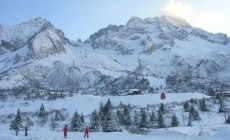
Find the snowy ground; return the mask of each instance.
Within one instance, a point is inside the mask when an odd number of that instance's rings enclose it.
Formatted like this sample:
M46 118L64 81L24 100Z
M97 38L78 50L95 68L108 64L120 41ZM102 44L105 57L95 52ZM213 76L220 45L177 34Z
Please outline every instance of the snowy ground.
M195 93L179 93L175 94L171 94L166 94L168 99L161 101L159 95L160 94L148 94L132 96L109 96L104 97L89 95L77 95L73 97L67 97L64 99L60 99L53 101L48 102L44 100L29 101L12 99L6 102L0 102L0 115L16 113L16 112L19 107L22 112L30 111L34 111L39 109L42 103L43 103L46 108L59 109L66 108L68 112L70 117L76 110L80 113L87 115L93 111L94 109L98 109L100 105L100 102L106 102L109 97L113 105L117 105L121 102L124 104L130 103L132 105L138 107L146 107L146 105L152 105L162 103L172 103L185 101L194 98L194 99L209 98L203 94ZM211 111L212 112L200 114L202 121L194 122L192 127L183 126L182 122L180 121L180 127L175 128L157 129L150 129L148 135L142 135L132 134L125 131L121 132L111 133L105 133L101 132L95 133L90 133L90 139L97 140L118 140L116 139L128 140L132 139L133 140L151 140L155 139L160 140L191 140L195 139L200 140L227 140L230 136L230 125L224 124L224 116L215 112ZM63 139L63 132L59 131L53 131L49 130L48 126L44 127L34 126L30 128L29 135L28 137L23 136L23 132L19 132L19 136L15 136L14 132L9 130L9 124L0 124L0 140L59 140ZM69 132L69 140L83 139L83 133L79 132ZM180 107L176 107L172 109L176 111L178 110L177 114L179 114ZM181 119L182 118L178 115L180 119Z

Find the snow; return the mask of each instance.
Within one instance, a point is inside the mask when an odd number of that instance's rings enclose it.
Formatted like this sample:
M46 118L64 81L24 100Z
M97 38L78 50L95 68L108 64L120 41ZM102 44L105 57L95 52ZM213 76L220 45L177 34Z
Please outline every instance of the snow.
M193 139L200 140L222 140L227 139L229 135L227 131L224 131L219 135L213 137L207 136L193 136L189 135L189 136L178 133L168 132L170 131L158 130L151 130L151 132L147 135L139 135L127 133L126 132L120 133L119 132L105 133L100 132L96 133L90 133L90 135L89 139L96 140L115 140L119 139L126 140L150 140L154 139L161 140L195 140ZM47 133L48 130L37 130L33 131L30 131L29 134L33 136L23 137L22 134L17 137L16 137L12 134L0 134L0 138L3 140L60 140L64 139L63 136L62 132L51 132ZM74 132L69 132L68 135L68 140L84 139L83 134L84 136L84 133Z
M66 97L68 98L58 100L58 104L56 100L47 102L43 101L36 102L32 101L28 101L12 99L11 101L1 103L0 106L2 105L6 107L2 108L1 107L1 111L5 112L5 114L9 114L10 113L18 111L16 110L18 109L14 107L20 107L22 111L34 111L35 108L39 109L42 103L43 103L46 108L49 109L59 109L68 108L68 111L70 115L74 114L75 111L78 110L78 112L82 112L84 114L88 114L99 107L101 102L106 102L109 98L115 107L116 106L120 104L121 101L124 105L129 103L132 105L139 107L144 107L148 105L154 104L167 103L171 103L176 101L179 102L189 100L192 98L197 99L206 98L207 96L203 94L199 93L179 93L175 94L171 93L170 94L166 94L167 98L167 100L160 100L160 94L148 94L132 96L103 96L105 97L90 95L77 95L73 97ZM25 103L30 105L28 106L24 106ZM11 106L15 108L7 108ZM129 99L132 98L132 100Z
M108 96L100 97L102 96L84 95L76 95L62 99L48 101L42 100L30 100L26 101L21 99L15 99L11 98L6 102L0 102L0 114L10 114L16 112L18 107L23 112L31 111L35 111L39 109L40 105L43 103L46 109L61 109L66 108L71 117L76 110L80 113L87 115L91 113L94 110L99 108L101 102L105 102L110 98L112 105L119 105L121 101L124 105L130 103L130 104L137 107L146 107L147 105L151 105L163 103L173 103L177 102L179 103L183 101L189 100L192 98L196 99L209 98L209 97L203 94L199 93L169 93L171 94L166 94L167 98L166 100L160 100L160 94L145 94L141 95L121 96ZM126 131L109 133L99 132L90 133L90 139L97 140L114 140L118 139L127 140L131 139L134 140L141 140L139 139L148 140L156 139L159 140L166 140L170 139L174 140L191 140L195 139L200 140L224 140L230 136L229 132L230 126L223 123L223 116L217 116L215 112L211 112L207 114L201 114L204 121L198 122L194 122L193 127L188 127L181 124L180 127L173 128L157 129L150 129L146 135L142 135L132 134ZM29 131L29 136L27 137L23 136L23 132L21 131L19 132L19 136L15 136L13 131L8 130L10 124L0 124L0 139L3 140L59 140L63 139L63 132L59 131L53 131L49 130L48 126L44 127L36 126L32 126ZM83 139L83 133L81 132L68 132L68 140ZM180 107L174 107L173 110L176 111L180 111ZM68 121L64 123L68 123L69 119Z

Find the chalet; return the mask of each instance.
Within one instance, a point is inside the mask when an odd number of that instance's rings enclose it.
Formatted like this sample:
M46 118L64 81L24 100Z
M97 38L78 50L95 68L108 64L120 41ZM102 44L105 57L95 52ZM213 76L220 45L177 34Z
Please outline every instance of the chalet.
M142 94L141 90L139 89L129 89L129 94L127 95L138 95Z
M230 92L223 92L222 91L221 96L226 97L230 97Z
M216 91L215 95L220 94L221 97L230 97L230 91L224 91L226 92L220 91Z

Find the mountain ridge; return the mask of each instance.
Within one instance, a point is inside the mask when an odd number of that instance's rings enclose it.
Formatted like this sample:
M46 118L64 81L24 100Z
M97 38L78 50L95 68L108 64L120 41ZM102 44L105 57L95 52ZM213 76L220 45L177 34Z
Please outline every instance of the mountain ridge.
M142 19L137 17L132 18L124 25L110 25L89 36L89 39L83 42L79 41L69 41L61 30L55 29L53 25L45 19L38 18L19 24L19 33L13 34L12 39L7 40L3 37L6 29L0 26L0 47L1 53L0 57L1 77L0 88L10 88L24 86L28 88L43 88L47 89L77 91L81 90L87 92L98 92L106 94L119 94L121 90L127 91L131 88L139 88L143 90L147 90L152 87L157 88L163 87L173 91L178 90L184 91L205 90L208 88L213 88L217 89L222 82L230 80L227 75L230 75L230 65L225 64L230 57L230 50L229 39L226 34L215 34L209 33L201 29L193 27L184 20L165 16L160 17ZM202 86L213 82L218 82L217 87L206 86L203 88ZM27 32L19 36L20 27L26 27ZM6 83L11 83L7 86L6 87ZM36 84L30 84L36 81Z

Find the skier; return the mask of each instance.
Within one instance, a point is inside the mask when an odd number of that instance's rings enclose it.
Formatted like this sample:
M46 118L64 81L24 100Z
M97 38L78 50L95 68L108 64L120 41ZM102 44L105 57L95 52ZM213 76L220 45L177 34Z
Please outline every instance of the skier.
M65 127L63 129L64 134L64 138L67 138L67 133L68 129L66 124Z
M87 137L88 139L89 135L89 129L86 125L85 131L83 132L85 132L84 137Z

